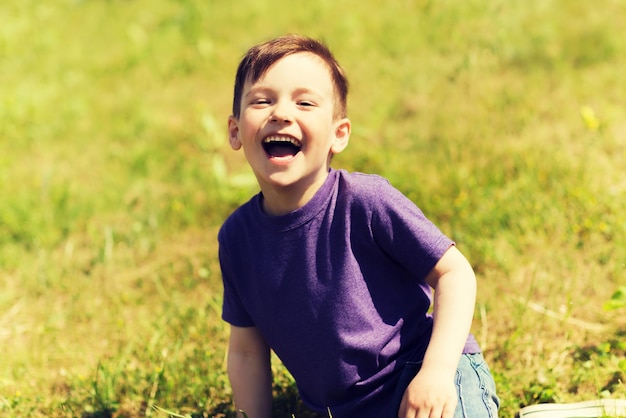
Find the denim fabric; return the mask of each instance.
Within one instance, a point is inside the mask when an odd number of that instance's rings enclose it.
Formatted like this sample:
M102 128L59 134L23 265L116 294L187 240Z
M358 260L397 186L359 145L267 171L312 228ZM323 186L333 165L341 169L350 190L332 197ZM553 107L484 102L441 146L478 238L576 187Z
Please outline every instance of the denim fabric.
M455 381L459 398L458 404L455 411L454 418L498 418L499 399L496 394L495 382L481 353L475 354L462 354L457 370ZM408 385L420 369L422 362L408 362L404 367L393 397L393 408L390 418L397 418L400 404L404 393Z

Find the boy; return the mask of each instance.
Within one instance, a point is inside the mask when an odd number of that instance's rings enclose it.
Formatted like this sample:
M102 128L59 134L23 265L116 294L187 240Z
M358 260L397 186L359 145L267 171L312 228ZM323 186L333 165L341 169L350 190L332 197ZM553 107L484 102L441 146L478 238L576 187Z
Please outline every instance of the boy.
M428 221L417 207L381 177L330 169L331 156L346 148L352 128L346 110L348 84L343 71L325 45L312 39L290 34L250 48L238 67L235 83L233 113L228 119L229 143L234 150L242 149L262 191L233 213L225 222L218 236L224 288L223 319L232 326L227 361L235 405L250 418L270 418L272 409L270 349L274 351L295 379L304 402L313 409L337 418L373 417L496 417L498 405L495 385L474 338L469 333L475 301L476 283L472 268L450 240ZM431 302L431 288L435 290L432 317L428 312Z

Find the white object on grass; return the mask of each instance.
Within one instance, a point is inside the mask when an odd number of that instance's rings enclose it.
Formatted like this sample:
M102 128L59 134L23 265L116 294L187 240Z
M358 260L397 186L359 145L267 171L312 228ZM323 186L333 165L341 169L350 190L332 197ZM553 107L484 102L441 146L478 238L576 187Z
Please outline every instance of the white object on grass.
M626 400L602 399L604 400L596 400L573 403L567 403L563 404L551 403L533 405L522 408L519 413L519 418L586 418L619 417L626 417Z

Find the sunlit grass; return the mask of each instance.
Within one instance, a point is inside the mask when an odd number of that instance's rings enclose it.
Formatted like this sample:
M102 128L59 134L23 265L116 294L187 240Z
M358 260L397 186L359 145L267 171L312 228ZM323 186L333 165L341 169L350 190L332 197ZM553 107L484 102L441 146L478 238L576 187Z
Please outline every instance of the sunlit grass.
M513 416L520 406L539 402L585 400L600 397L626 397L623 287L626 283L626 150L626 118L624 110L626 43L621 28L626 15L624 2L609 0L599 6L585 2L551 1L510 2L462 1L376 3L320 1L296 7L263 2L149 1L58 0L47 2L7 0L0 5L0 324L0 413L12 416L190 416L233 415L225 368L227 326L220 320L221 286L215 234L222 220L257 189L242 155L228 149L225 130L236 64L249 45L289 31L325 38L347 70L352 84L349 105L354 131L349 148L335 159L335 166L385 175L453 238L478 271L480 287L474 329L497 380L503 417ZM313 415L300 404L291 378L274 358L276 415L304 417Z

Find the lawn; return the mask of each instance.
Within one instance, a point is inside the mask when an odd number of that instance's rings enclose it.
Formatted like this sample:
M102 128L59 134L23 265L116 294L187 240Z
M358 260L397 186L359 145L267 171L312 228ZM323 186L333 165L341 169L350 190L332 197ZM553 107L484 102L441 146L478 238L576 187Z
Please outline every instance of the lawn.
M225 216L259 190L242 154L228 148L226 129L236 65L249 46L283 33L301 33L326 40L352 81L348 109L354 128L349 148L332 161L335 167L384 175L457 242L478 273L479 291L473 329L497 381L502 417L512 417L524 405L626 397L626 76L625 1L614 0L599 3L565 0L493 1L483 0L421 0L379 3L372 0L294 4L290 2L194 0L2 0L0 12L0 415L22 417L230 416L232 412L225 360L228 327L221 321L221 280L217 257L216 233ZM290 377L275 358L276 416L311 416L300 404Z

